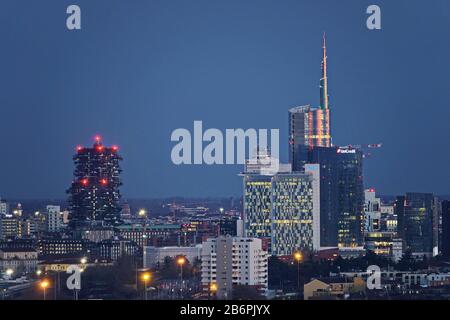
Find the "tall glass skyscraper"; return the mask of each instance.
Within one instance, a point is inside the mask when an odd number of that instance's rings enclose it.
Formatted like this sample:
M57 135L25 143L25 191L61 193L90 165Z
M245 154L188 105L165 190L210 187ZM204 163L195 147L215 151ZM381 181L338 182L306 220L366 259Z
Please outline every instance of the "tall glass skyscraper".
M363 155L360 149L345 147L307 147L303 146L298 149L300 158L297 167L303 166L308 163L315 163L319 165L320 183L320 241L322 247L341 246L357 246L362 244L363 238L364 195L363 172Z
M296 107L289 110L289 127L290 163L295 164L298 160L298 148L302 146L307 146L312 147L316 146L321 147L331 147L330 114L328 89L327 66L326 39L324 34L323 41L323 54L321 67L322 71L320 82L320 104L318 108L314 108L309 105Z
M362 235L364 210L364 192L362 166L363 153L359 149L348 147L337 147L332 145L330 130L330 113L328 89L327 64L327 55L325 34L323 40L322 75L320 81L320 103L318 108L314 108L308 105L293 108L289 110L289 158L294 172L303 172L305 164L312 163L318 164L320 169L320 242L322 247L339 246L357 246L363 243Z
M397 196L394 206L394 211L398 218L398 234L403 239L404 251L409 250L413 255L421 257L424 255L431 256L433 252L434 234L433 221L437 218L434 194L426 193L407 193L406 196Z

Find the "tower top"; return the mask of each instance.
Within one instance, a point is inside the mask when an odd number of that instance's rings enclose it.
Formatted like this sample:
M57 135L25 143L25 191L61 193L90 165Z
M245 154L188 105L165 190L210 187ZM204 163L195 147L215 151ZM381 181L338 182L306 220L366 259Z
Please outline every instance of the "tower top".
M323 54L322 61L321 65L322 73L320 81L320 108L323 109L328 109L329 107L328 85L327 76L327 62L326 41L326 34L324 31L323 35L322 44Z

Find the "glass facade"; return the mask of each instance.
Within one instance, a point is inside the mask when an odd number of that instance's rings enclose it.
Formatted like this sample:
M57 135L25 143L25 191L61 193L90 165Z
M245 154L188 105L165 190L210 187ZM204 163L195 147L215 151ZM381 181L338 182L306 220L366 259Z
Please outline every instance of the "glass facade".
M270 252L274 255L290 255L297 250L313 250L313 217L314 213L313 202L313 179L311 174L299 173L282 173L272 176L267 176L256 174L244 174L244 216L246 237L271 238Z
M418 256L427 255L431 255L433 251L433 220L435 207L433 194L427 193L407 193L406 196L400 196L396 198L395 206L394 210L398 217L398 233L403 240L405 252L407 249L414 255Z

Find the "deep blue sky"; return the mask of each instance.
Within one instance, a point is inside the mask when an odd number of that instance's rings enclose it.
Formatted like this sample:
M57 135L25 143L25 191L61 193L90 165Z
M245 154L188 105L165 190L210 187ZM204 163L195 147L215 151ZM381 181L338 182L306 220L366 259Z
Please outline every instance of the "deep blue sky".
M123 158L123 194L127 197L201 196L225 196L241 194L240 166L174 166L170 160L172 130L182 127L191 129L194 120L203 120L204 126L219 128L279 128L281 132L282 156L287 159L287 111L290 107L309 103L318 105L322 31L328 34L329 80L333 139L336 144L383 143L383 147L365 164L366 187L375 187L380 194L396 194L408 191L426 191L444 194L450 193L450 0L421 1L249 0L69 0L2 0L0 11L0 196L15 198L63 198L72 178L72 155L77 144L90 144L94 134L102 134L106 144L119 144ZM77 3L82 9L82 30L74 33L65 28L66 6ZM366 30L366 7L376 3L382 8L382 31Z

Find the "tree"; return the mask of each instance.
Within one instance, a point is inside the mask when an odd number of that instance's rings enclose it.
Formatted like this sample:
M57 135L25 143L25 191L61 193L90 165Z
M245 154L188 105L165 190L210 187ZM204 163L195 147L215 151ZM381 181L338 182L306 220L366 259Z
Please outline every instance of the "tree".
M243 285L238 285L233 288L232 294L232 298L236 300L262 300L266 298L261 294L257 288L253 286Z

